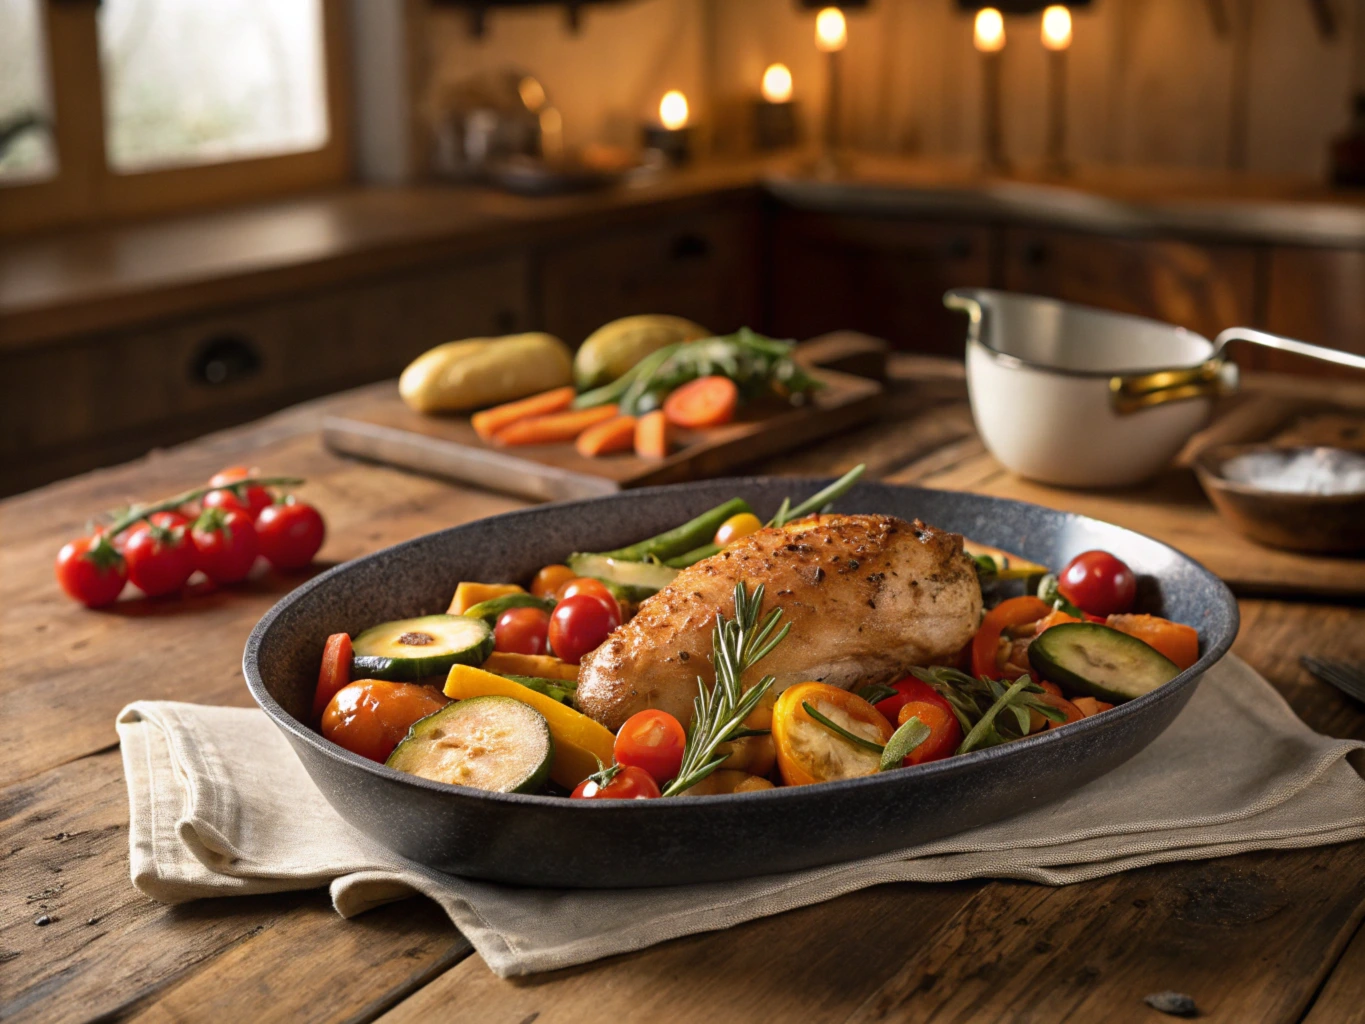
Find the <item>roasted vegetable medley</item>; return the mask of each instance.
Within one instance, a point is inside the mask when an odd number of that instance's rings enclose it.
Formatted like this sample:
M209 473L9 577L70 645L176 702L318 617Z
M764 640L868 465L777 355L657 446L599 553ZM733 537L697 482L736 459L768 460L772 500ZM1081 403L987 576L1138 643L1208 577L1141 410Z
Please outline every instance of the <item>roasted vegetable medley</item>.
M1199 658L1199 634L1189 626L1134 611L1138 584L1130 568L1107 551L1081 552L1059 573L915 521L828 511L860 475L860 467L795 508L788 500L766 524L739 497L658 536L609 552L572 554L522 583L460 582L446 612L386 623L326 640L313 711L324 736L354 753L439 782L501 792L556 794L580 799L642 798L739 793L864 776L909 767L1012 741L1104 712L1170 681Z

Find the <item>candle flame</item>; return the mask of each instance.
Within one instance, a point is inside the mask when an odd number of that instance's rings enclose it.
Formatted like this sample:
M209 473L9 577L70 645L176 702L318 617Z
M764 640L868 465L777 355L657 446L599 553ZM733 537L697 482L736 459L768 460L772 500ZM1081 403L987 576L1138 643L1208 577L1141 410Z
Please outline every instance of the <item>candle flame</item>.
M686 126L689 116L689 109L687 100L684 94L678 90L670 90L662 97L659 107L659 116L662 124L666 129L677 130Z
M847 25L842 11L836 7L828 7L820 10L816 20L816 48L824 52L837 52L845 47L847 40Z
M1043 45L1050 50L1059 51L1067 49L1072 41L1072 20L1069 10L1063 5L1057 4L1046 8L1042 17L1041 37Z
M981 8L976 15L974 30L974 45L977 50L984 53L997 52L1005 47L1005 30L1003 18L999 10L991 7Z
M771 103L784 103L790 100L793 90L793 82L791 73L787 66L781 63L774 63L767 68L762 76L761 91L764 99Z

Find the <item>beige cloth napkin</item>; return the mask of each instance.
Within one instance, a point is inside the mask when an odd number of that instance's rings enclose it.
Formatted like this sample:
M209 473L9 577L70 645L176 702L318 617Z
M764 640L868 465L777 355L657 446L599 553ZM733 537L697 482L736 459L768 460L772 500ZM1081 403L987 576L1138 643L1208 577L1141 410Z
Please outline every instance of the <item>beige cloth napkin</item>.
M132 881L148 896L171 903L206 897L329 886L335 907L344 917L420 891L438 902L496 973L504 977L555 969L792 909L879 883L1005 877L1061 885L1165 861L1208 858L1263 848L1292 848L1340 842L1365 836L1365 782L1346 757L1365 743L1324 737L1304 726L1269 684L1231 655L1209 671L1184 712L1162 736L1129 762L1062 801L945 839L868 860L734 882L646 890L574 891L518 888L443 875L392 854L348 826L317 791L283 736L260 711L169 702L136 702L121 711L117 723L129 792Z

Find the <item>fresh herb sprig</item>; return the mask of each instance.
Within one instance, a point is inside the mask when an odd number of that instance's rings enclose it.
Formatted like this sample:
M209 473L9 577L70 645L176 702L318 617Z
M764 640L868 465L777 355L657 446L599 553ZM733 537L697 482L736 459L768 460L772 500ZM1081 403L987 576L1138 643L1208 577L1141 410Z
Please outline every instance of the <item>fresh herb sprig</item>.
M879 754L879 771L888 771L903 767L904 758L929 738L932 733L931 728L914 715L896 730L884 745L857 735L844 728L820 712L809 701L802 701L802 708L815 721L838 736L854 745Z
M694 702L694 713L678 775L663 790L663 796L675 796L700 783L724 762L726 755L717 755L717 748L742 733L744 721L754 710L776 679L768 674L747 690L742 689L741 679L745 672L772 651L788 635L790 622L777 629L783 610L775 607L759 622L759 616L764 590L761 584L749 595L742 580L735 588L733 620L718 613L713 633L713 662L715 669L715 684L710 688L698 677L699 692Z
M1064 722L1067 718L1062 711L1039 697L1045 691L1027 676L1022 676L1011 685L982 677L977 679L952 667L911 668L915 676L930 685L948 701L963 730L964 738L956 753L960 754L1018 739L1029 734L1031 713L1035 711L1051 722Z

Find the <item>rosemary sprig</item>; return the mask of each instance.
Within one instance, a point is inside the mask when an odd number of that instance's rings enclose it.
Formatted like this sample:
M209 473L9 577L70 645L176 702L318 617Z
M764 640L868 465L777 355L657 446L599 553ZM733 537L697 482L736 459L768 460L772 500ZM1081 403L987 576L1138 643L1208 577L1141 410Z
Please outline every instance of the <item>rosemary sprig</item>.
M789 622L775 633L783 609L774 607L759 623L758 618L764 592L761 583L750 596L741 582L736 585L734 599L734 618L730 620L718 613L713 633L713 662L715 669L715 684L710 688L698 677L699 693L694 702L694 713L678 775L663 791L663 796L676 796L699 783L719 767L726 757L715 752L720 745L733 739L743 730L743 721L752 713L774 682L775 676L767 675L745 692L740 681L745 672L773 650L786 636L790 628Z
M869 750L880 755L884 752L885 746L857 735L844 728L820 712L809 701L803 701L802 706L806 713L814 720L837 735L856 746Z
M926 669L915 668L911 670L916 677L929 684L948 701L962 728L964 739L958 753L1011 741L1029 734L1031 712L1035 711L1051 722L1065 722L1065 714L1041 698L1042 689L1025 675L1008 687L995 680L973 677L954 668L933 667ZM1001 719L1002 712L1008 712L1008 718Z

